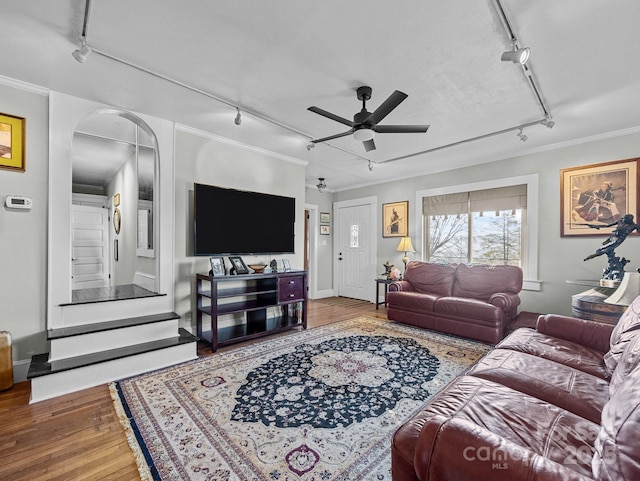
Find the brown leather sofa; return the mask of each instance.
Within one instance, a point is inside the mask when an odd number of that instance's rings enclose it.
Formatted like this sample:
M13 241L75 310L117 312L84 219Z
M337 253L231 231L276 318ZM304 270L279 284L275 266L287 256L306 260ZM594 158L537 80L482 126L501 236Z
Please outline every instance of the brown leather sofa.
M412 261L407 264L403 280L394 282L389 285L387 297L387 315L388 319L442 332L496 344L504 337L506 327L517 315L517 309L520 303L519 293L522 288L523 279L522 270L518 267L501 265L497 266L456 264L440 264Z
M616 326L558 315L539 316L536 329L522 328L513 332L462 376L454 380L396 432L392 444L392 477L394 481L535 480L574 480L623 481L640 480L640 326L640 296L628 308Z

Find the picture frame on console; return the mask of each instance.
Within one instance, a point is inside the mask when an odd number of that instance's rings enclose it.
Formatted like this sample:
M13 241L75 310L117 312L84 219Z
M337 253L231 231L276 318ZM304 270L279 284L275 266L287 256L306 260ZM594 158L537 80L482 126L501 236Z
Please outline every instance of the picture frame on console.
M221 276L225 276L227 272L226 273L226 268L224 262L224 257L210 257L211 273L212 277Z
M560 187L561 209L560 216L562 237L573 236L609 236L615 228L616 221L628 213L634 216L634 221L638 223L638 177L639 173L638 164L640 158L633 158L624 160L574 167L561 170L561 183ZM590 226L603 226L597 228Z
M288 259L284 259L282 260L283 264L284 272L289 272L291 271L291 267L290 263Z
M248 268L240 256L228 256L232 266L230 273L232 274L249 274L249 270Z

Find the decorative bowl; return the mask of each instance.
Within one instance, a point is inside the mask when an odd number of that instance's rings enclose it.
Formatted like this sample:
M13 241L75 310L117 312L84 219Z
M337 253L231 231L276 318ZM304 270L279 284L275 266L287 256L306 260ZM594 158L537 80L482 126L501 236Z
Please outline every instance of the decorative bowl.
M262 273L266 267L266 264L248 264L248 267L254 271L254 273Z

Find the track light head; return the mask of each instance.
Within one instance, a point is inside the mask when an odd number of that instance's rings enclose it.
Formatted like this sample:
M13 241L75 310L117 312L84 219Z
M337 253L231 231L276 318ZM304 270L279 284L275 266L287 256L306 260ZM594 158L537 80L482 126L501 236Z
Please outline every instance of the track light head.
M528 136L523 133L523 129L520 129L517 135L520 139L520 140L524 142L527 141L528 137Z
M368 167L369 171L373 171L374 170L374 166L371 160L369 160L368 163Z
M319 182L316 186L318 190L320 193L324 193L327 187L326 183L324 178L318 178Z
M72 52L72 56L80 63L84 63L89 55L91 54L92 50L87 44L85 39L83 38L81 48L77 49Z
M234 120L235 125L241 125L242 120L241 118L241 114L239 108L237 108L237 114Z
M509 51L505 51L502 55L501 60L506 62L509 61L514 63L518 63L522 65L526 64L530 56L530 50L528 47L522 48L518 48L514 47L514 49Z
M549 118L541 122L540 123L550 129L554 127L555 123L554 121Z
M310 142L306 147L308 151L313 150L311 149L315 148L316 144L312 142Z

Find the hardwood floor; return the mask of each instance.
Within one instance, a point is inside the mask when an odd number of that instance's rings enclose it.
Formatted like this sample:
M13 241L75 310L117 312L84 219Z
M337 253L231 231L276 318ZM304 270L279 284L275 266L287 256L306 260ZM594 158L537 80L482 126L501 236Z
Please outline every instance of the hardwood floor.
M0 392L0 479L15 481L64 481L75 480L118 481L139 480L138 471L123 430L114 410L108 387L103 385L29 405L30 382L17 383L11 390ZM383 305L377 311L374 304L345 298L309 300L308 313L308 324L310 328L363 315L386 319L386 310ZM199 344L198 356L212 355L208 346Z

